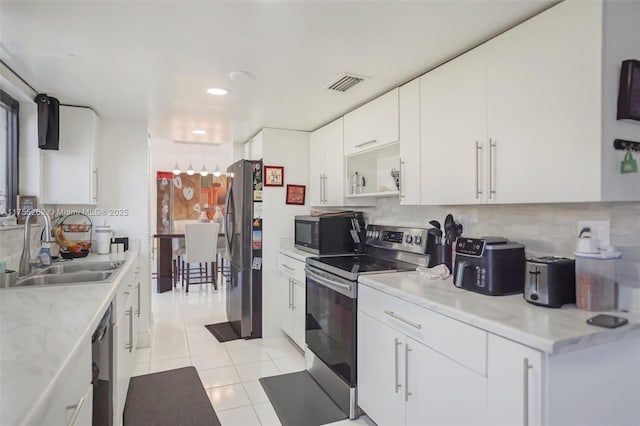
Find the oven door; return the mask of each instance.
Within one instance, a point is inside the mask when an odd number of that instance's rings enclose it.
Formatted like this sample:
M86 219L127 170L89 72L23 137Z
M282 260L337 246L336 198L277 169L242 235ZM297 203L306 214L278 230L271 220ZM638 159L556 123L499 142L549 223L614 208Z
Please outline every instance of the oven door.
M320 226L319 218L309 218L305 217L305 219L297 218L295 220L295 246L300 249L317 254L319 254L320 243L319 242L319 224Z
M346 280L329 273L307 266L306 270L306 316L305 337L308 348L350 386L355 387L356 383L356 347L357 337L356 333L357 303L357 282Z

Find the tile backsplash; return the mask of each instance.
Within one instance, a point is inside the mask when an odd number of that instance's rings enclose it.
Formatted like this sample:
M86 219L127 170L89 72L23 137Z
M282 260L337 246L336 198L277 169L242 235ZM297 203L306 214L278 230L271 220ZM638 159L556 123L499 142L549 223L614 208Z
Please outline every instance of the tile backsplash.
M423 227L429 227L428 222L434 219L443 223L446 215L450 213L465 226L463 235L471 237L492 236L500 236L525 244L528 255L555 255L573 257L578 236L577 222L581 220L609 220L611 225L611 245L624 254L617 265L617 279L621 286L634 289L634 293L640 294L640 203L585 203L563 204L499 205L447 206L400 206L397 198L379 198L375 208L363 208L368 223ZM621 288L621 308L627 305L623 299L627 293Z
M16 270L18 269L21 254L23 245L24 231L24 226L13 226L9 227L0 227L0 260L5 260L7 263L7 269ZM40 240L40 236L42 229L42 225L33 225L31 229L30 237L31 259L35 258L41 246Z

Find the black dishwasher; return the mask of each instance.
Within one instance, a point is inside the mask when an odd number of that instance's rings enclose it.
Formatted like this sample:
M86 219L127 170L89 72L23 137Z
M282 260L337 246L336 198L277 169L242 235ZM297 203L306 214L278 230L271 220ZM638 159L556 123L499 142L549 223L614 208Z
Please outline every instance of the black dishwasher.
M112 356L113 338L111 316L112 309L110 305L93 334L92 339L92 372L93 394L92 426L109 426L113 425L112 418L113 370Z

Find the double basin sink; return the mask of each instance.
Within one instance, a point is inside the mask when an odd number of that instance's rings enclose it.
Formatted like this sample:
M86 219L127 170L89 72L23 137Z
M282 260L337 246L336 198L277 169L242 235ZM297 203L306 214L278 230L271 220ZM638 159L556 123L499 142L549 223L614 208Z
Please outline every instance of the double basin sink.
M112 281L116 272L124 263L124 261L85 261L87 262L61 263L40 269L18 280L12 287L38 287L54 285L67 285L93 283L108 283Z

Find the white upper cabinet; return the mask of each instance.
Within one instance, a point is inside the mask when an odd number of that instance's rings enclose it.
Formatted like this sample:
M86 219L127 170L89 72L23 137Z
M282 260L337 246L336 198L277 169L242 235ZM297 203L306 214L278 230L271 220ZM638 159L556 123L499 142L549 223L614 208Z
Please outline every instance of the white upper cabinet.
M344 120L342 117L311 133L310 138L310 159L309 164L310 175L309 179L310 205L315 206L340 206L344 204L344 169L343 138Z
M420 127L420 79L415 79L399 88L399 135L400 141L399 145L400 155L400 205L415 205L420 204L421 198L421 177L420 168L421 164Z
M244 158L248 160L258 161L263 158L263 132L260 132L255 136L251 139L245 143L243 148Z
M637 178L619 174L621 154L612 148L615 138L637 139L637 123L626 123L615 120L617 82L620 63L633 51L639 54L637 41L633 36L633 16L640 16L640 2L565 1L434 70L420 77L421 137L421 202L428 205L439 204L579 202L639 200L640 192Z
M41 192L41 204L98 204L98 171L96 159L99 120L94 111L88 108L80 107L60 106L59 113L59 150L41 150L41 167L42 173Z
M399 92L398 88L393 90L385 94L350 112L344 116L344 155L348 156L379 147L386 144L399 141L399 133L398 104Z
M429 205L464 204L484 203L486 199L485 181L486 171L485 161L487 124L486 117L486 72L483 51L476 49L420 77L420 126L422 144L420 153L422 174L421 183L421 203Z

